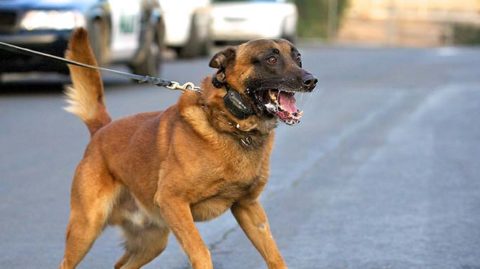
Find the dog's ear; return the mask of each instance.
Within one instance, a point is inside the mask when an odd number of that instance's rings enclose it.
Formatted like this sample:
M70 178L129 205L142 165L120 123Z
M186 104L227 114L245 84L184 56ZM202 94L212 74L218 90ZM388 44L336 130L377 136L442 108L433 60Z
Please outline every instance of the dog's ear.
M235 58L235 56L236 48L232 47L229 47L215 54L210 61L209 66L213 68L217 68L218 70L214 77L212 78L212 82L215 87L217 88L221 88L224 84L226 80L226 76L225 72L226 68L234 62Z
M213 68L221 69L225 69L233 60L234 62L236 49L235 47L227 47L227 48L215 54L210 61L209 66Z

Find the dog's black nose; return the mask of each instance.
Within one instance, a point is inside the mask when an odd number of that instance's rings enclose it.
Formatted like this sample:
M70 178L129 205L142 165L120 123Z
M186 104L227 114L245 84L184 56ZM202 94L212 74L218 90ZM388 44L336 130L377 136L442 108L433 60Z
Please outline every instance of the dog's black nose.
M318 81L312 74L308 73L306 73L303 78L303 85L306 90L311 91L315 88L316 84Z

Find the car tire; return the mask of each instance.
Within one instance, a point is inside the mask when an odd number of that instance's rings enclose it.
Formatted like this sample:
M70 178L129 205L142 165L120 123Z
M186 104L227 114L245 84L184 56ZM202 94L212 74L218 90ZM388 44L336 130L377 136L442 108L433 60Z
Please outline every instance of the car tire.
M287 23L285 18L282 25L282 33L281 38L285 39L289 41L293 44L295 44L297 40L296 30L291 33L287 33Z
M149 43L151 43L145 47L145 57L142 57L143 60L137 63L130 65L131 70L136 74L142 75L155 76L159 76L161 66L164 47L164 37L163 39L164 28L163 23L159 22L154 30L154 36Z
M209 55L212 45L208 37L202 40L198 33L199 32L197 22L196 16L193 16L191 22L189 37L185 45L185 46L176 49L177 55L180 58L193 58L199 56L204 56Z
M98 65L104 65L108 63L109 59L109 27L102 19L97 19L92 22L89 37L91 46L97 61Z
M292 44L296 44L297 39L296 36L297 35L283 35L282 38L287 40L291 42Z

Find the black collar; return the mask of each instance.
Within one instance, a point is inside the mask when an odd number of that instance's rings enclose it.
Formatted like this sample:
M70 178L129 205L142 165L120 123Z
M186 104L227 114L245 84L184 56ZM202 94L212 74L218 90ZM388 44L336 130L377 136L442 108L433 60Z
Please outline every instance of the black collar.
M224 98L224 103L229 112L237 118L240 119L245 119L255 114L255 112L251 104L243 95L226 83L221 82L214 77L212 80L212 84L217 88L225 87L227 92Z
M224 103L229 112L239 119L245 119L252 115L256 114L255 113L248 101L246 101L244 97L237 91L227 86L226 89L227 89L227 93L224 97Z

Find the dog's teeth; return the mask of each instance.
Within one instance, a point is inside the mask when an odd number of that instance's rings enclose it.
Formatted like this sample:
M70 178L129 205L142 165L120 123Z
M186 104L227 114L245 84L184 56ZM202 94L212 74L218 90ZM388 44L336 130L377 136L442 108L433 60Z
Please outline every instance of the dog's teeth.
M266 110L268 110L272 112L276 112L278 111L277 106L273 105L275 104L269 103L264 106L268 109Z

